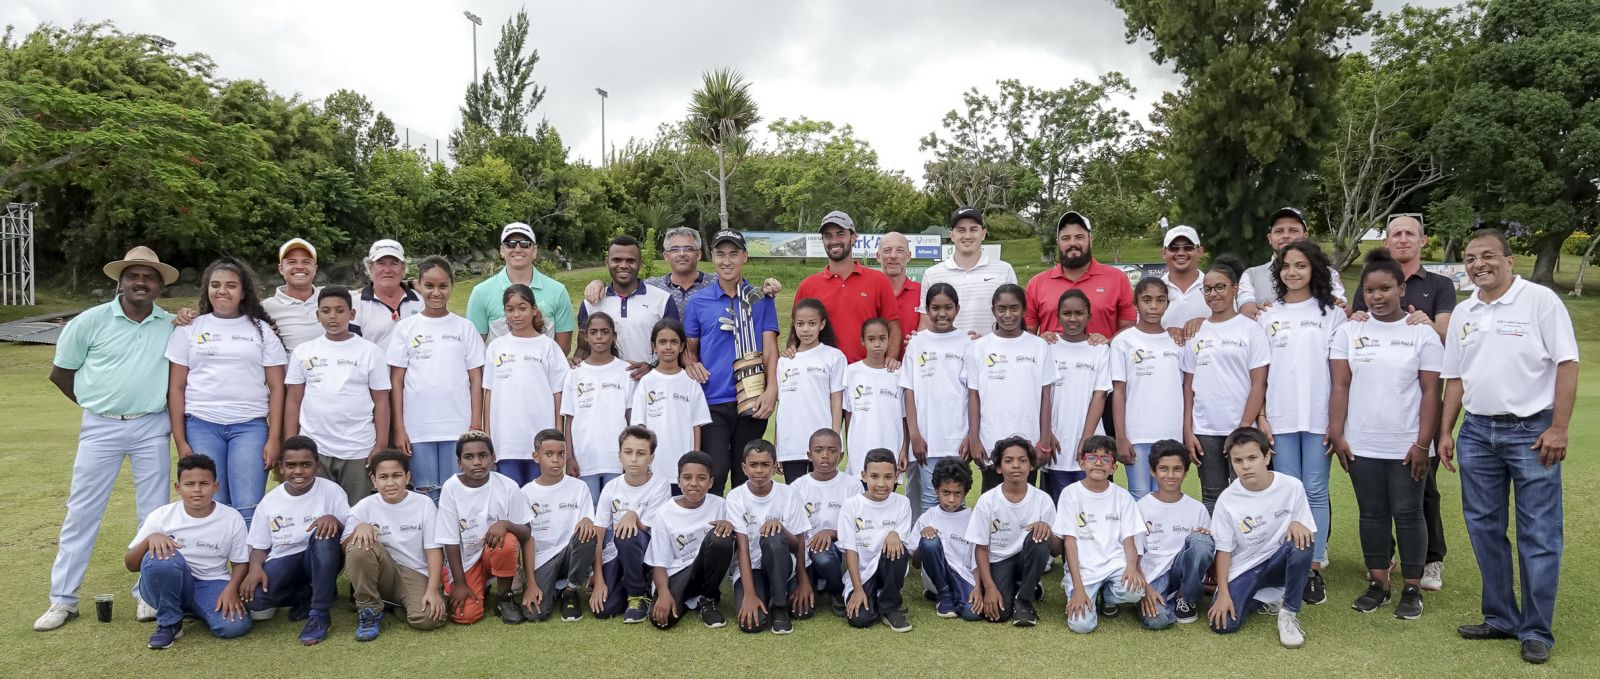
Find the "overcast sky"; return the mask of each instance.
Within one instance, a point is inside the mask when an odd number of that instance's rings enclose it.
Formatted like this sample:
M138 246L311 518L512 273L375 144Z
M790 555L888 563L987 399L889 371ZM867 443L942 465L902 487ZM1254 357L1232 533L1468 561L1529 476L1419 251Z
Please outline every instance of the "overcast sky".
M653 137L658 123L680 119L703 71L724 66L740 69L750 81L765 121L803 116L850 125L878 151L882 164L920 181L925 158L916 146L969 87L991 88L996 79L1013 78L1038 87L1058 87L1116 69L1128 76L1139 91L1123 105L1142 119L1162 90L1177 87L1177 77L1148 58L1149 45L1125 43L1122 13L1107 0L980 0L745 2L701 0L587 0L583 2L278 0L257 3L136 0L13 0L0 9L0 21L26 32L41 22L69 25L78 20L113 20L122 31L160 35L176 42L175 50L210 54L224 79L260 79L276 91L316 100L341 87L361 92L418 140L445 139L458 122L463 91L473 77L472 26L461 12L471 11L484 19L476 40L479 68L488 68L501 25L521 6L529 7L532 45L541 55L534 79L548 90L537 112L557 127L574 158L597 159L601 147L599 87L607 89L606 135L608 146L619 147L630 137ZM1424 0L1423 4L1451 4L1446 0Z

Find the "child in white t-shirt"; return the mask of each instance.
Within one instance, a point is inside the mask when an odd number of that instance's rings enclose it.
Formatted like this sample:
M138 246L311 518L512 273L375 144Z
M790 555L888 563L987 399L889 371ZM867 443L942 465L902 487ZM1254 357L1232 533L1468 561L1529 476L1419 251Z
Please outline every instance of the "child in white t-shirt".
M529 611L541 604L545 594L538 586L535 571L536 555L530 529L533 516L526 499L512 480L492 470L496 461L492 440L485 432L473 430L460 435L456 447L458 464L462 471L449 479L441 490L435 531L438 542L443 548L451 577L444 585L453 623L473 624L485 616L485 594L491 577L495 578L496 612L505 624L521 624ZM517 575L520 556L524 589L520 599L513 590L513 579Z
M683 493L657 508L649 520L652 535L645 561L651 567L656 597L650 620L659 629L670 629L692 607L697 607L707 628L722 628L726 621L720 609L721 582L726 578L735 552L734 525L728 520L724 498L710 494L713 461L707 453L690 450L677 460L678 482Z
M330 611L338 590L337 578L344 565L339 541L350 510L344 490L337 483L320 477L317 444L306 436L295 436L282 443L283 455L275 471L284 482L265 495L258 508L263 521L253 522L249 530L250 570L241 585L241 595L255 620L269 619L278 608L291 608L290 619L307 619L298 641L304 645L314 645L326 638L330 623Z
M1148 584L1140 609L1141 622L1146 629L1165 629L1175 622L1187 624L1198 620L1200 599L1203 594L1203 582L1214 560L1215 546L1210 534L1210 514L1201 502L1184 494L1182 488L1191 460L1185 446L1173 440L1161 440L1152 447L1150 463L1157 482L1157 490L1137 501L1139 511L1145 522L1146 532L1138 538L1141 570Z
M152 511L141 524L126 553L124 563L129 572L139 573L139 597L157 610L156 628L147 645L151 649L165 649L181 636L184 615L195 615L217 638L234 638L247 633L252 623L238 592L248 569L247 528L237 510L212 500L217 488L215 466L208 456L196 454L179 458L174 489L181 499Z
M958 457L963 460L974 459L967 415L969 411L968 377L965 370L965 356L973 340L965 332L956 330L954 321L959 312L959 295L950 283L936 283L926 288L924 312L929 320L929 327L914 334L904 349L900 380L903 391L909 453L917 468L912 475L917 477L916 489L907 491L908 499L914 498L913 510L936 505L937 499L931 481L933 467L940 457Z
M1116 468L1115 442L1107 436L1094 436L1084 442L1078 454L1080 465L1087 475L1083 480L1064 489L1058 505L1053 530L1063 541L1066 570L1063 584L1068 597L1066 609L1069 630L1084 635L1097 629L1100 615L1095 604L1097 597L1108 610L1103 613L1114 615L1117 606L1140 602L1147 587L1141 568L1136 539L1147 530L1131 493L1109 481Z
M794 599L811 599L811 581L805 568L795 568L797 563L803 566L805 555L805 533L811 526L797 494L789 486L773 481L777 466L775 446L762 439L755 439L744 447L742 465L746 482L728 493L726 513L734 525L737 548L737 568L734 573L735 607L741 632L754 633L770 627L774 634L784 635L792 632L791 603Z
M1268 367L1271 359L1268 339L1259 325L1236 310L1235 301L1244 266L1232 256L1222 255L1215 258L1202 281L1204 300L1211 312L1184 346L1184 443L1198 464L1202 503L1209 509L1231 480L1230 466L1222 446L1227 435L1237 428L1255 423L1261 415L1266 392Z
M544 621L554 612L559 594L562 620L570 622L582 619L580 590L591 582L595 564L601 557L603 531L594 524L594 499L589 495L588 486L578 479L564 474L568 464L567 443L559 430L547 428L535 435L535 460L540 466L539 475L521 488L533 517L530 526L536 558L535 577L539 590L547 594L538 607L524 613L529 621Z
M1212 516L1211 530L1216 544L1216 569L1219 577L1208 617L1212 629L1220 634L1237 631L1249 611L1234 602L1251 602L1261 588L1280 587L1285 591L1277 616L1280 643L1289 649L1304 646L1305 635L1297 615L1303 604L1302 592L1310 570L1315 533L1319 530L1310 508L1303 485L1294 477L1268 469L1275 457L1265 434L1255 428L1242 428L1232 433L1225 444L1237 478L1220 496Z
M652 431L640 425L629 425L619 436L618 443L622 474L606 485L600 495L595 520L596 526L605 532L601 569L591 594L591 609L602 619L622 615L625 624L643 623L649 616L651 571L644 559L652 536L645 520L672 497L669 481L652 474L651 470L657 439Z
M824 305L814 297L796 301L792 314L789 345L794 355L779 357L776 369L776 387L778 391L778 405L775 422L778 457L786 481L796 480L808 472L808 442L810 434L820 428L842 431L842 407L846 361L844 354L836 348L837 342Z
M839 511L846 499L863 493L864 487L860 478L844 475L839 469L841 443L839 435L832 430L822 429L813 433L810 439L808 456L812 471L789 485L799 497L811 526L806 535L808 563L807 567L816 599L799 598L794 605L794 615L801 619L808 619L824 594L832 599L830 608L836 616L844 617L844 559L838 539Z
M1183 435L1183 347L1177 343L1163 326L1161 320L1168 306L1167 285L1162 279L1152 277L1141 280L1134 288L1134 302L1137 318L1134 327L1120 333L1112 340L1110 364L1113 387L1112 403L1119 457L1125 466L1128 490L1136 500L1152 490L1154 481L1149 472L1148 460L1151 444L1162 439L1181 439Z
M629 364L619 358L614 321L608 313L596 311L585 318L580 328L580 339L588 350L582 361L568 373L562 389L561 401L562 429L571 447L569 465L570 473L585 483L597 501L606 485L623 472L615 451L617 438L629 424L629 409L636 383L631 377Z
M1062 330L1057 341L1050 346L1049 354L1056 366L1057 376L1051 391L1053 450L1045 451L1048 459L1042 470L1045 490L1053 502L1058 502L1062 490L1083 478L1084 474L1076 461L1081 442L1092 436L1104 433L1103 418L1107 395L1112 389L1109 364L1110 344L1091 342L1086 327L1092 312L1090 300L1082 290L1073 288L1065 291L1058 300L1057 311Z
M441 486L458 471L456 444L459 433L482 424L482 386L485 351L484 341L470 321L449 311L447 307L454 279L448 260L432 255L418 264L418 279L415 289L423 298L423 311L399 321L391 332L386 357L390 369L393 446L412 455L413 487L438 503Z
M993 294L994 331L973 340L964 358L969 393L968 406L968 430L982 470L982 486L985 491L998 487L1003 477L997 467L998 461L984 459L1000 440L1015 436L1028 439L1030 451L1037 455L1055 446L1050 432L1052 415L1051 392L1058 373L1048 345L1040 336L1023 331L1023 317L1026 301L1024 290L1015 284L1003 284ZM1042 459L1031 460L1027 481L1032 485L1035 470Z
M973 511L965 506L965 500L972 486L972 475L968 464L956 458L942 458L934 467L932 481L938 493L939 504L924 511L912 528L919 538L918 547L912 555L912 564L921 570L925 592L934 594L937 615L942 618L960 617L969 621L981 620L981 594L976 588L977 580L974 544L965 537Z
M1039 580L1052 557L1060 552L1059 544L1050 532L1055 519L1055 509L1045 492L1028 483L1037 454L1026 437L1014 436L999 440L991 454L1003 483L981 495L973 510L966 532L966 540L973 544L980 604L978 613L994 622L1011 621L1015 627L1032 627L1038 623L1034 604Z
M562 393L569 369L568 361L560 346L544 333L545 321L528 286L514 283L503 292L503 304L509 332L492 340L485 351L483 410L487 413L486 428L495 442L497 452L497 471L523 486L536 478L542 466L533 457L536 433L560 426Z
M435 629L445 622L447 613L440 592L444 578L444 553L436 538L437 507L424 495L408 490L410 458L397 450L389 448L371 459L371 477L376 493L360 501L352 509L344 531L345 569L352 587L358 614L356 641L374 641L379 635L386 602L394 602L410 627L423 630Z
M352 505L373 492L367 469L367 460L382 450L390 435L390 374L382 348L349 331L352 316L350 291L340 286L326 286L318 294L317 318L325 330L325 335L301 344L292 353L285 381L287 388L284 422L285 439L303 434L318 443L319 473L341 486Z
M657 367L640 379L634 389L629 411L630 424L645 426L657 434L658 443L651 474L664 479L676 479L678 459L687 452L700 449L701 427L712 422L703 387L686 373L681 364L682 353L687 342L682 326L674 318L658 321L652 332L652 346L657 356Z
M897 453L900 468L905 468L909 462L903 397L898 370L887 369L888 350L891 345L887 321L876 317L863 322L861 338L867 355L864 359L846 366L844 376L843 422L846 434L846 475L859 477L861 470L861 461L866 451L876 448L885 448Z
M865 491L844 501L838 515L838 539L845 561L845 608L849 624L856 628L870 627L880 620L894 632L909 632L913 628L902 607L902 588L908 565L913 523L908 499L894 492L899 473L894 454L884 448L868 452L863 462L863 480Z

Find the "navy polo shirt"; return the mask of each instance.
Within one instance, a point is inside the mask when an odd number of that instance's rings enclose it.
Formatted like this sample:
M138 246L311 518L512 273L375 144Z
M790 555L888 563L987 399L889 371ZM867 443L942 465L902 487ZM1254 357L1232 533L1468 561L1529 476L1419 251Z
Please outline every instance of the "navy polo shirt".
M1402 309L1413 307L1425 313L1430 320L1437 318L1440 313L1452 313L1457 303L1456 287L1453 280L1448 277L1428 271L1424 268L1409 276L1404 283L1406 288L1401 301ZM1366 312L1367 308L1359 281L1353 291L1351 302L1353 310Z
M736 357L733 332L721 329L720 318L732 318L734 298L724 293L720 284L714 283L688 296L683 314L683 321L688 338L699 340L698 358L708 371L710 379L703 385L708 406L736 401L733 377L733 363ZM759 348L764 332L778 332L776 307L771 297L761 296L750 310ZM747 281L740 280L740 289L751 287Z

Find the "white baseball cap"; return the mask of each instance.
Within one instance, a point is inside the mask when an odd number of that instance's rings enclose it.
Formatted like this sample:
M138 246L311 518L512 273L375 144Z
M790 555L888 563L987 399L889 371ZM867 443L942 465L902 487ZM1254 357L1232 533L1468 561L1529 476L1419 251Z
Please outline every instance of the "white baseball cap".
M1185 225L1178 225L1166 231L1163 238L1163 248L1169 247L1173 241L1180 237L1186 238L1193 244L1197 246L1201 244L1197 231L1191 226Z
M500 241L503 242L513 235L522 234L537 244L537 239L533 231L532 227L525 223L519 222L513 222L504 226L500 235Z
M402 244L392 239L383 239L374 242L369 249L366 262L375 262L384 257L394 257L403 264L407 261Z

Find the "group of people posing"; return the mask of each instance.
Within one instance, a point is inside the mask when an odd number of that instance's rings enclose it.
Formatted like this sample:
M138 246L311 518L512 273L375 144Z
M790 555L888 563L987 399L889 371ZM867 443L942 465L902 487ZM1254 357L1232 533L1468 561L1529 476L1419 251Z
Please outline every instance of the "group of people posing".
M1011 265L983 255L984 215L963 207L949 219L954 253L911 282L905 237L885 234L873 270L853 259L854 223L840 211L821 221L827 266L800 283L782 345L774 302L779 282L748 283L743 234L724 229L710 241L713 274L698 271L703 244L694 229L669 230L662 245L671 273L641 281L641 244L620 235L607 248L608 282L591 283L576 311L563 285L537 272L534 230L514 222L499 233L505 269L472 289L465 318L449 311L455 273L442 256L409 263L399 242L375 242L366 261L373 284L361 290L315 286L316 248L296 238L278 251L285 285L263 300L249 266L226 258L205 269L197 312L168 313L151 302L178 274L144 247L107 266L119 296L71 321L60 341L51 380L85 410L49 607L34 628L52 630L76 615L77 595L120 459L133 459L140 526L126 556L141 618L157 622L150 648L171 646L189 613L226 638L285 607L307 645L326 638L341 571L353 585L358 640L375 640L387 609L417 628L475 623L492 609L506 623L595 615L670 627L693 609L708 627L724 626L720 598L729 570L738 627L784 634L824 605L854 625L910 630L900 590L913 563L939 616L1035 626L1043 576L1061 556L1068 628L1086 634L1130 604L1148 629L1206 618L1217 632L1234 632L1251 611L1275 613L1283 646L1305 644L1300 607L1325 602L1331 462L1349 473L1369 585L1351 607L1413 621L1423 614L1423 591L1440 589L1445 551L1436 473L1461 461L1464 515L1484 580L1483 623L1459 628L1467 639L1520 638L1524 660L1548 658L1561 546L1560 467L1575 393L1578 353L1569 316L1555 293L1517 278L1504 234L1480 230L1464 250L1474 294L1458 306L1452 281L1421 269L1422 224L1406 216L1389 223L1386 247L1369 253L1352 300L1294 208L1271 215L1272 261L1249 269L1225 254L1208 262L1197 229L1180 225L1163 234L1164 276L1137 281L1093 258L1091 221L1070 211L1057 222L1058 264L1019 287ZM1509 487L1515 485L1523 601L1514 599L1508 527ZM168 436L178 449L177 503L167 504ZM1191 465L1199 475L1200 499L1182 493ZM976 466L981 495L967 508Z

